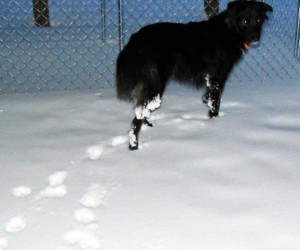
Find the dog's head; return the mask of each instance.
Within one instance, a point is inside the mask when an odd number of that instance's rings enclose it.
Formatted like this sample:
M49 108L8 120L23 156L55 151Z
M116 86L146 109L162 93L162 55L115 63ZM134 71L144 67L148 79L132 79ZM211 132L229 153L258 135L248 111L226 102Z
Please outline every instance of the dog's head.
M261 2L243 0L234 1L229 3L227 9L227 16L225 20L227 25L241 36L245 43L252 44L257 44L259 41L263 23L267 18L268 20L267 12L272 12L273 8L269 5L265 3Z

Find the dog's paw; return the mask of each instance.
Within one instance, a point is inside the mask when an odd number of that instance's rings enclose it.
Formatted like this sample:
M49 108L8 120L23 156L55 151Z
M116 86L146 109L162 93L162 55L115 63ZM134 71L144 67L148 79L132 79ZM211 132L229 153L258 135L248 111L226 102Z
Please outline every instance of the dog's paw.
M210 119L215 118L219 116L219 113L214 111L211 111L211 109L208 113L208 115Z
M147 125L149 127L153 127L153 123L151 123L146 119L144 119L143 124Z
M138 145L137 144L135 145L130 145L129 143L129 148L128 146L129 150L133 151L138 150Z
M204 94L202 97L202 101L204 105L208 105L209 97L207 94Z

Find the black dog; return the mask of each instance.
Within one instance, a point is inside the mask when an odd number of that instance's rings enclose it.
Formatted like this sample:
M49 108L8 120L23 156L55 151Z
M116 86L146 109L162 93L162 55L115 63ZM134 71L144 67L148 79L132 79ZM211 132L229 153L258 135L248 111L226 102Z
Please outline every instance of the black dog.
M133 150L138 148L138 137L142 124L152 125L148 121L151 112L159 107L164 90L169 79L173 79L199 87L206 84L206 91L203 97L203 101L209 108L209 118L218 116L222 92L227 78L233 66L243 55L245 51L249 48L249 44L255 44L259 42L263 23L267 18L266 12L274 10L270 6L262 2L240 0L228 3L227 10L207 21L183 24L169 23L158 23L144 27L131 36L130 40L118 57L116 78L117 82L117 92L119 98L135 101L135 117L132 123L132 128L129 133L129 148Z

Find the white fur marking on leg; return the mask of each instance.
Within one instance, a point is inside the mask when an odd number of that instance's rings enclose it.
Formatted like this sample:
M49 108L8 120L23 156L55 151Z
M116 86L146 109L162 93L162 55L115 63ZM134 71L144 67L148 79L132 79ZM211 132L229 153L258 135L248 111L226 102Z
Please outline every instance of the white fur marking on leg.
M150 117L151 112L160 107L161 102L160 95L157 95L156 97L145 105L142 106L142 105L136 107L135 110L135 114L137 119L141 120L147 118L145 119L149 119Z
M157 95L155 98L148 103L146 108L152 111L153 111L158 108L160 107L161 103L160 95Z
M128 134L129 134L129 143L131 147L136 147L137 145L137 138L135 134L134 135L134 130L132 130L134 129L130 130Z
M143 111L144 107L140 105L141 106L137 106L134 111L135 111L135 115L137 119L142 119L143 115Z
M213 104L213 102L211 98L210 93L208 96L207 105L209 108L211 112L215 112L215 108ZM205 77L206 83L207 88L211 88L211 83L209 74L208 73Z
M216 111L215 110L215 106L214 108L213 103L211 99L209 99L207 105L212 112Z
M209 89L211 86L210 77L208 73L205 77L206 83L206 85Z

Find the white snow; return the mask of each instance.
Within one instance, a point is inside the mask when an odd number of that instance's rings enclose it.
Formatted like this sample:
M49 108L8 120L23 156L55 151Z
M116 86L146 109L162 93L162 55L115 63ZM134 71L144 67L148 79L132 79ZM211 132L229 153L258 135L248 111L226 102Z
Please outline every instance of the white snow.
M7 238L1 237L0 238L0 250L8 249L7 248L9 244L8 243L8 242Z
M65 239L68 244L72 245L81 249L95 250L100 248L100 244L99 240L97 236L91 232L79 230L75 230L70 232L65 235Z
M222 117L211 119L206 118L208 109L201 101L202 92L174 85L166 90L160 109L153 112L150 121L154 120L157 126L141 131L140 138L143 148L133 152L128 150L128 140L127 135L134 112L132 105L116 100L114 89L104 89L100 94L75 92L40 94L2 95L0 99L0 169L0 250L102 250L180 250L184 249L223 250L300 250L300 244L300 143L300 85L298 81L281 81L277 82L228 84L222 99L221 110Z

